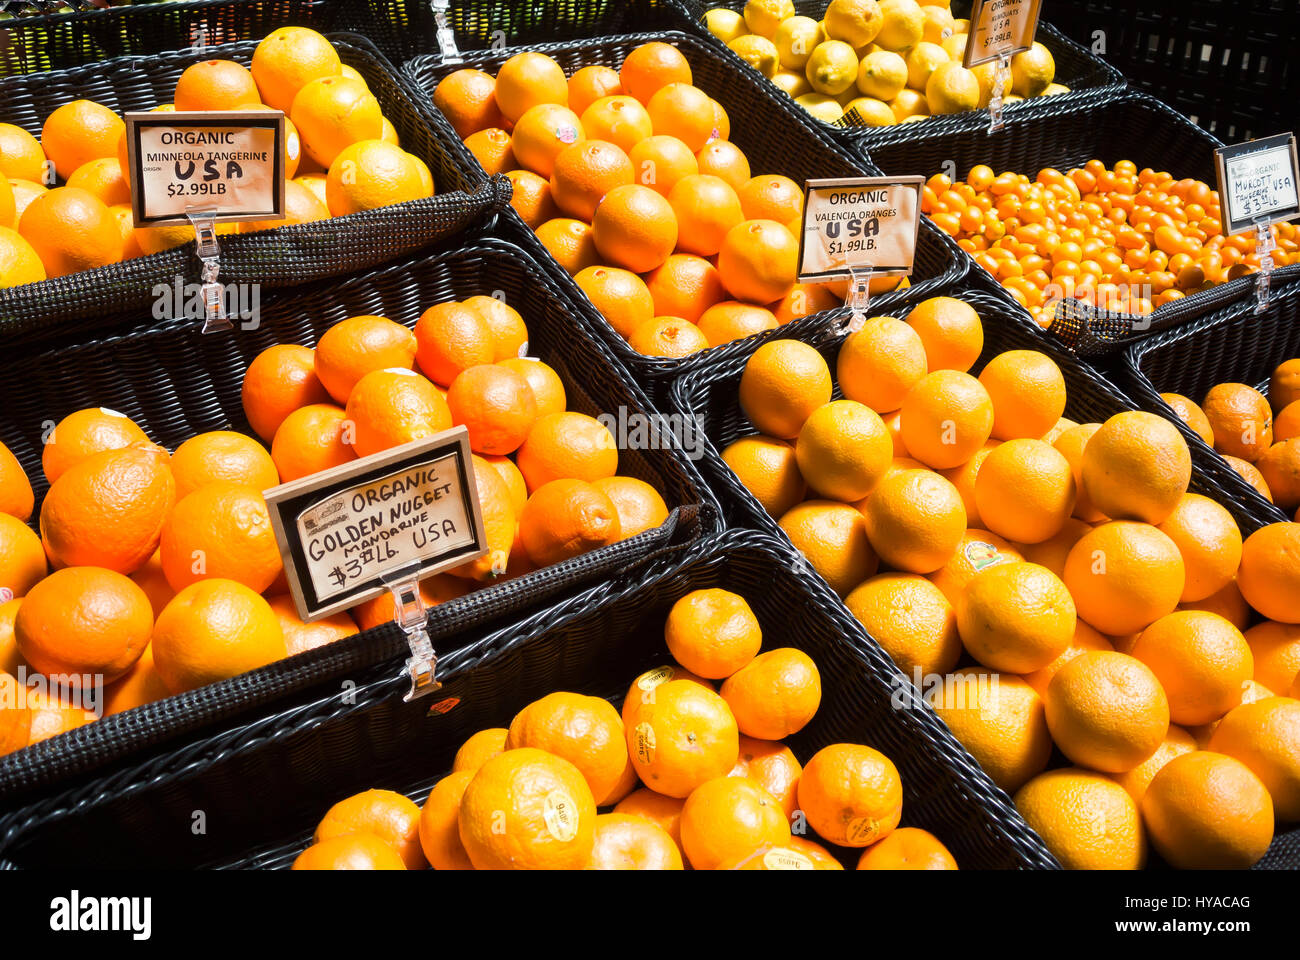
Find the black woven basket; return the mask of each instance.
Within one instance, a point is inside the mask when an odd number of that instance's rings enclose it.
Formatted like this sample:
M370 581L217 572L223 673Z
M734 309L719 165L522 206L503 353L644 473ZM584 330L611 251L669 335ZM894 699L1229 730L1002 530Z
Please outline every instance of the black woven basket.
M759 529L790 543L775 521L721 458L720 451L737 439L758 433L741 410L738 399L738 384L752 350L675 381L672 390L672 406L681 414L694 416L706 451L699 464L707 482L713 485L730 525ZM1051 341L1027 334L1009 305L987 293L980 291L952 293L974 307L983 321L984 351L971 372L975 376L993 356L1010 349L1033 349L1047 354L1061 369L1068 390L1065 416L1080 423L1102 422L1116 413L1135 408L1133 403L1091 367ZM1272 520L1220 483L1209 467L1208 459L1193 447L1194 473L1191 488L1220 502L1233 514L1245 536ZM827 336L812 342L827 360L832 372L845 334ZM841 396L837 385L834 396Z
M508 203L509 185L504 181L488 181L469 153L437 116L422 116L396 70L366 38L351 34L332 34L331 38L344 62L357 68L398 132L404 147L429 164L439 194L435 197L318 222L283 227L254 234L221 237L221 281L259 284L264 288L292 285L383 263L412 252L474 224ZM172 250L38 283L0 290L0 342L15 343L53 337L60 340L106 330L105 317L133 314L146 319L155 307L154 284L172 285L177 277L197 283L199 268L193 241ZM248 63L257 42L251 40L202 50L185 50L148 57L129 57L61 71L7 78L0 89L0 118L39 136L45 117L60 105L78 97L90 98L117 112L148 108L171 99L177 78L189 64L215 56Z
M459 745L478 729L508 725L515 712L538 697L560 689L619 699L639 672L669 660L661 627L671 604L690 590L717 587L742 593L753 607L769 645L801 648L817 662L823 685L822 705L811 723L788 742L801 761L832 742L861 742L878 748L898 765L904 788L903 823L931 830L948 846L962 868L1050 868L1059 866L1011 805L825 586L803 574L785 548L759 533L736 531L667 556L637 574L598 587L484 637L442 659L442 712L431 712L427 702L403 703L395 662L355 688L353 702L344 704L337 693L178 749L172 753L39 801L0 820L0 865L36 868L56 864L84 867L285 867L307 845L314 825L332 803L354 792L380 786L400 790L422 803L432 783L448 770ZM210 830L199 837L192 832L193 811L204 810ZM841 854L851 868L856 852Z
M600 64L616 68L637 45L656 39L673 43L691 64L694 84L719 101L733 119L730 138L745 152L755 172L782 174L799 183L811 178L862 176L877 173L867 162L853 160L829 135L818 132L809 116L787 99L782 103L749 71L738 71L705 40L692 34L670 31L541 44L531 47L554 57L569 75L584 65ZM666 400L669 380L739 352L776 332L761 334L709 349L680 360L647 357L637 353L605 320L512 208L504 213L516 239L536 256L585 308L583 318L657 400ZM933 295L958 282L964 274L966 258L954 242L931 223L923 219L911 288L875 297L878 305L898 308ZM461 64L446 63L440 56L419 56L403 66L413 85L427 94L424 110L437 114L430 97L440 78L467 65L494 73L518 48L469 52ZM791 335L823 329L848 312L844 309L809 315L780 328Z
M1246 0L1229 4L1216 0L1081 0L1066 4L1052 4L1050 18L1070 37L1090 47L1098 38L1105 42L1105 57L1122 71L1130 83L1161 98L1229 143L1293 130L1296 103L1300 98L1300 73L1286 51L1294 41L1295 5L1288 0Z
M1033 176L1044 166L1067 170L1095 157L1110 165L1121 159L1130 159L1138 166L1166 170L1178 178L1193 177L1215 185L1214 151L1220 141L1153 97L1129 90L1098 108L1051 110L1047 101L1038 116L1011 123L999 134L989 138L981 130L923 135L920 124L898 127L895 142L873 145L871 158L888 173L946 174L963 179L974 165L987 164L998 172L1009 170ZM1254 295L1256 279L1250 275L1157 308L1151 315L1135 321L1098 320L1082 307L1070 318L1056 320L1050 331L1081 356L1098 356L1115 351L1158 330L1169 329ZM1273 271L1274 288L1300 280L1300 264ZM988 288L1009 299L989 274L972 262L971 276L989 280ZM1026 310L1015 308L1032 324Z
M199 431L246 429L239 392L246 366L263 348L276 343L312 344L332 323L356 314L382 315L411 326L428 305L498 291L523 314L530 331L530 352L555 368L564 382L570 409L591 414L649 415L649 403L601 343L579 332L569 318L570 308L563 296L518 248L493 238L471 239L463 246L448 244L427 259L283 292L262 308L260 326L223 335L202 335L192 322L172 321L117 337L51 351L0 366L0 436L31 477L40 502L46 489L39 460L44 425L80 408L102 404L130 416L157 442L171 448ZM405 649L404 635L390 624L241 676L111 716L0 759L0 800L44 789L204 727L252 710L266 711L274 700L385 660ZM626 449L620 449L620 472L649 482L660 491L673 514L666 525L620 543L442 604L430 610L428 625L439 654L465 641L464 631L628 569L667 544L717 529L719 509L686 456L678 449Z
M1215 312L1179 329L1170 330L1132 345L1122 356L1121 369L1125 388L1141 408L1167 417L1182 431L1203 472L1228 497L1243 504L1269 522L1288 520L1292 517L1265 499L1175 414L1159 395L1163 393L1179 393L1199 404L1209 388L1221 383L1245 383L1267 393L1267 383L1274 369L1285 360L1300 357L1300 284L1294 284L1272 297L1264 314L1257 313L1250 302Z

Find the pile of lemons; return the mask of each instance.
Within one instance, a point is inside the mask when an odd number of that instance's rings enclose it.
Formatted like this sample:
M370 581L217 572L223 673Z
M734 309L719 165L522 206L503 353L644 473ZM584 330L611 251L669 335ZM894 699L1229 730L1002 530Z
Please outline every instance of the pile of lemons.
M707 29L819 120L834 123L854 111L861 123L875 127L922 120L933 115L958 113L987 107L993 94L997 67L993 62L967 70L962 65L970 21L953 17L947 0L921 6L914 0L831 0L821 21L797 15L792 0L747 0L742 13L719 7L705 13ZM1010 83L1004 101L1068 92L1068 88L1054 82L1055 64L1050 51L1035 41L1032 49L1012 57Z

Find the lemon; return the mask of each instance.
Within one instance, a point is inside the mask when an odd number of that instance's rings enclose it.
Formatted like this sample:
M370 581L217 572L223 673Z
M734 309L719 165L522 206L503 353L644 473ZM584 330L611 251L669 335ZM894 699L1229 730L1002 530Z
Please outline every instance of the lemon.
M1031 97L1039 95L1054 81L1055 65L1051 52L1039 42L1034 42L1030 50L1014 55L1011 62L1012 92L1021 97Z
M907 86L918 91L924 91L931 74L942 64L950 62L947 53L937 44L922 41L914 46L904 57L907 68Z
M815 91L833 97L839 95L855 83L859 65L857 56L852 46L842 41L830 40L819 45L809 58L805 71L808 80Z
M801 106L816 119L829 123L833 123L839 120L843 115L843 110L834 97L814 92L797 97L795 102Z
M959 62L963 59L968 39L968 35L964 34L954 34L942 40L941 45L951 60Z
M923 40L933 43L939 44L954 32L954 21L950 11L945 7L934 5L923 5L921 9L924 17L923 34Z
M1053 82L1048 85L1042 92L1043 96L1060 94L1070 92L1070 88L1061 84Z
M917 116L928 116L930 112L927 101L922 93L909 89L903 89L888 104L899 122L904 122L908 117Z
M970 27L970 23L969 19L961 18L953 20L953 28L954 34L969 34Z
M715 36L727 43L749 32L742 15L734 11L724 8L715 8L705 12L704 19L707 29Z
M891 51L877 50L861 61L857 78L857 88L864 96L884 101L892 99L907 85L908 73L907 65L903 57Z
M933 114L960 113L978 108L981 92L980 84L974 73L951 61L938 66L930 76L925 89L926 99Z
M905 50L920 42L923 36L925 17L919 5L913 0L882 0L880 6L883 19L882 27L876 37L876 43L887 49L897 51Z
M860 48L874 41L882 26L883 19L879 3L875 0L831 0L824 17L826 36L831 39L844 41L855 48Z
M809 17L795 16L782 22L772 40L777 50L780 66L789 70L799 70L804 68L813 51L823 39L822 30L818 22Z
M805 74L801 71L778 70L771 79L775 85L792 98L797 98L806 94L813 92Z
M748 0L744 7L743 16L748 29L755 34L770 39L774 36L781 22L796 15L796 11L792 0Z
M776 47L771 40L756 34L749 34L730 41L727 46L751 66L767 77L772 78L778 69L778 56Z
M860 122L870 127L888 126L897 123L897 119L888 104L879 99L871 97L860 96L850 101L845 108L846 115L853 111L857 112Z

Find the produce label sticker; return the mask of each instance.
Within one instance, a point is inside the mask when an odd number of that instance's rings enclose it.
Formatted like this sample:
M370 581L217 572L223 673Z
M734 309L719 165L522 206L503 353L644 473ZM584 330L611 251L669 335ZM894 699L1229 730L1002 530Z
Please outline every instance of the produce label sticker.
M920 198L924 178L920 176L903 177L831 179L806 181L803 220L800 238L799 277L800 282L817 282L848 277L853 268L870 268L875 276L908 276L912 273L920 219Z
M1029 50L1034 42L1040 14L1041 0L974 0L971 11L969 36L963 59L963 66L967 69Z
M187 223L189 212L212 211L215 221L283 220L285 213L285 120L281 111L151 112L125 113L129 175L135 226Z
M1297 185L1300 180L1300 166L1297 162L1297 143L1294 134L1282 134L1235 145L1222 147L1215 150L1222 222L1225 235L1239 233L1256 226L1300 218L1300 197L1297 192Z
M466 428L456 428L269 489L264 495L298 613L306 622L321 618L388 591L384 577L395 573L422 578L486 555L487 546Z

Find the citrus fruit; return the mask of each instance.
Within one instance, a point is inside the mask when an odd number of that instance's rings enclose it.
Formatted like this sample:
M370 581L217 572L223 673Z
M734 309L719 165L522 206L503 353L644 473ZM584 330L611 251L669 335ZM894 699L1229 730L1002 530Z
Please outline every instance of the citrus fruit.
M977 379L960 371L945 369L930 372L920 379L904 397L901 407L901 435L910 455L935 469L950 469L969 461L990 438L994 413L987 391Z
M427 195L420 173L411 156L399 147L378 139L363 139L341 148L330 165L326 185L326 199L330 214L337 217L422 198Z
M169 584L175 591L210 576L239 582L259 593L268 589L282 571L282 563L264 498L258 488L227 481L214 481L198 488L178 501L163 525L160 545L162 566Z
M556 205L565 215L590 222L599 203L612 188L634 183L634 170L632 162L620 147L606 141L593 139L572 144L561 151L556 157L550 181L551 193Z
M830 401L832 389L830 372L825 360L814 348L795 340L775 340L763 344L752 355L746 365L739 384L739 402L744 413L760 432L781 439L795 439L811 413Z
M1205 724L1218 719L1241 702L1242 692L1252 679L1253 659L1247 641L1234 626L1218 615L1201 611L1176 611L1159 619L1145 629L1128 652L1151 668L1167 694L1172 722L1186 726Z
M465 791L478 768L455 770L435 784L419 812L418 835L421 850L429 865L436 870L469 870L474 869L459 835L459 811Z
M1300 506L1300 435L1276 442L1257 460L1257 467L1272 496L1273 501L1281 508L1289 513L1295 508ZM1293 405L1296 414L1300 416L1300 405Z
M172 455L169 463L176 489L176 497L178 501L205 484L221 481L241 484L264 490L277 485L279 481L275 466L267 450L260 444L245 435L231 431L213 431L195 435L181 444Z
M10 123L1 123L0 128L0 176L12 181L21 180L37 183L44 181L46 157L38 140L21 127Z
M86 190L66 186L54 188L33 199L24 212L18 230L40 259L48 277L57 277L114 263L122 259L123 239L115 217L101 199Z
M352 445L358 456L365 456L433 435L450 428L454 424L448 401L431 382L405 367L371 371L358 380L348 398L345 414L353 430Z
M170 691L174 694L256 669L286 656L283 634L276 617L266 600L242 583L214 577L193 583L179 591L157 618L151 642L156 670Z
M664 629L666 644L674 659L689 671L701 677L712 679L723 679L732 675L753 660L761 645L761 627L744 597L729 591L713 588L692 591L675 602L668 615Z
M389 790L372 789L338 801L328 810L314 831L313 841L318 842L357 833L367 833L375 835L392 847L408 869L423 869L427 864L420 843L420 808L406 796Z
M270 441L285 418L296 409L311 404L329 403L330 397L317 377L314 368L314 352L309 348L294 344L278 344L267 348L257 355L247 369L241 390L241 400L245 416L255 433L264 440Z
M559 154L570 146L584 142L587 138L577 114L560 104L543 103L532 107L519 119L511 133L510 145L514 157L520 166L548 179L552 177Z
M501 67L496 75L494 97L502 113L511 123L516 123L528 109L538 104L552 104L565 105L568 101L568 85L562 68L549 56L531 51L518 54L508 59Z
M1218 451L1253 463L1272 445L1272 412L1266 398L1253 388L1241 383L1222 383L1210 388L1202 403L1202 408L1210 423L1214 438L1214 447Z
M658 826L666 832L681 852L680 829L680 816L684 803L684 799L665 796L642 786L614 806L614 813L636 816Z
M702 331L693 323L678 317L656 317L639 326L628 339L629 346L642 355L654 357L680 359L709 348L710 344Z
M798 241L783 224L770 220L745 220L728 230L719 249L717 263L724 287L735 299L764 304L782 299L792 288L797 278Z
M692 173L680 178L666 195L678 227L675 243L678 251L706 257L718 254L731 230L743 222L744 218L739 199L733 187L720 177L702 173Z
M968 371L980 357L984 341L981 321L974 309L964 302L954 298L941 296L928 299L914 307L903 320L919 334L926 354L929 371L943 370Z
M796 460L810 488L823 498L851 502L867 496L883 476L892 459L892 442L879 416L867 406L852 400L841 400L828 403L814 411L803 424L796 443Z
M459 137L463 139L480 130L502 127L504 120L495 96L496 81L491 75L480 70L467 68L453 71L438 82L433 92L434 103L451 124Z
M516 169L505 172L512 186L511 205L524 221L527 226L534 230L546 221L559 216L559 211L554 202L549 181L530 171Z
M574 479L591 481L616 475L618 466L618 448L613 436L603 423L585 414L570 411L545 415L538 419L517 453L516 462L527 483L530 493L536 492L543 485L555 479Z
M574 280L595 306L597 310L621 336L628 338L642 325L651 321L656 315L653 297L645 282L633 272L614 267L600 266L589 266L577 273Z
M381 838L371 833L362 832L346 834L312 844L293 861L292 870L406 870L402 857Z
M633 97L624 95L613 95L600 98L587 107L581 114L581 125L588 138L607 141L618 147L626 154L630 154L635 146L652 135L653 131L651 119L645 107Z
M1069 461L1051 445L1036 439L1021 438L1006 441L988 453L979 469L974 486L975 499L980 519L988 529L1018 543L1035 544L1048 540L1059 532L1070 517L1075 504L1075 482Z
M1173 511L1158 527L1176 543L1184 563L1186 578L1180 602L1187 603L1202 600L1226 586L1234 578L1241 559L1241 533L1231 514L1223 507L1206 497L1196 494L1185 494Z
M903 798L901 781L897 769L889 758L869 746L854 744L838 743L822 748L804 766L798 790L799 807L806 815L808 824L826 841L842 846L866 847L892 833L900 822Z
M333 45L317 31L298 26L280 27L268 34L255 48L251 62L251 72L263 103L288 114L298 91L310 81L327 77L340 75L342 65Z
M294 96L288 115L299 132L307 155L323 169L329 170L343 149L358 141L381 140L383 132L383 118L379 103L363 82L340 75L319 77L304 84Z
M846 398L865 404L878 413L886 413L899 409L910 391L927 373L926 355L920 338L912 327L892 317L878 317L872 319L861 329L849 335L841 346L837 359L837 380Z
M605 699L558 691L538 700L520 711L511 722L504 747L505 751L526 747L536 748L569 761L578 769L585 779L598 806L612 805L629 793L637 782L630 763L623 723L617 710Z
M901 827L863 851L857 866L857 870L958 870L958 865L952 855L937 837L927 831L913 827Z
M988 363L978 377L990 395L995 414L992 436L1001 440L1042 437L1063 414L1066 401L1065 383L1059 368L1046 354L1032 350L1012 350L997 355Z
M7 514L25 522L30 518L34 504L34 494L26 474L8 447L0 442L0 513Z
M1176 544L1156 527L1140 523L1117 521L1100 525L1080 538L1067 556L1063 579L1073 598L1080 618L1108 636L1122 636L1136 632L1175 609L1184 587L1185 569Z
M740 732L746 736L767 740L780 740L799 731L812 719L821 701L821 681L815 664L804 652L787 646L759 654L725 680L720 692L735 718Z
M684 870L681 852L676 842L661 826L641 816L616 812L597 815L592 853L586 869L599 870Z
M0 225L0 289L38 282L47 279L46 269L37 252L27 240L15 230Z
M1262 527L1249 536L1243 544L1241 565L1237 575L1237 583L1245 599L1254 609L1267 618L1282 623L1300 623L1300 608L1294 600L1300 593L1300 523L1280 522Z
M1300 672L1300 625L1285 624L1267 621L1249 628L1243 633L1252 653L1254 679L1272 690L1285 691Z
M367 373L388 368L413 366L417 347L416 336L409 328L383 317L360 314L331 325L320 338L314 351L314 368L317 378L337 403L345 404L355 384Z
M1023 679L1007 674L988 674L976 668L964 668L951 673L926 693L926 699L955 736L979 763L996 785L1009 792L1013 792L1045 768L1051 754L1052 742L1048 731L1042 699Z
M517 357L499 361L500 365L521 375L528 383L538 407L539 418L548 414L565 412L567 405L564 383L553 368L536 358L526 357Z
M286 483L331 467L338 466L357 457L350 440L355 436L355 428L347 418L344 410L327 403L315 403L296 409L287 415L275 432L271 446L271 457L276 466L281 482Z
M589 65L579 69L568 79L568 106L580 116L586 108L602 97L618 95L624 93L619 72L602 65Z
M414 328L415 356L421 371L434 383L448 388L460 373L471 366L494 363L497 349L491 326L481 311L462 302L437 303L422 313Z
M512 138L508 132L498 127L491 127L474 133L464 139L464 144L489 176L505 173L518 169L518 165L513 150ZM549 177L540 178L549 181Z
M1300 701L1290 697L1278 696L1242 704L1229 711L1216 728L1209 741L1208 750L1232 757L1246 765L1264 784L1269 791L1278 821L1290 822L1300 820Z
M524 509L519 516L519 537L531 562L539 567L563 561L620 540L621 529L618 512L609 498L590 483L579 479L557 479L534 488Z
M939 569L953 556L967 529L965 511L956 488L941 476L926 470L911 469L900 471L882 480L872 492L864 511L867 534L873 549L887 565L906 572L927 574Z
M726 775L734 767L739 755L739 734L736 721L725 700L698 682L684 679L673 679L653 687L653 694L636 699L625 718L628 751L641 781L657 792L673 797L687 798L700 784Z
M268 602L276 616L284 636L287 654L291 656L303 652L317 648L359 633L358 628L349 614L344 611L307 623L299 617L292 597L288 594L268 597Z
M67 415L55 425L54 430L46 437L42 450L42 468L48 482L52 484L73 465L97 453L124 448L136 443L148 443L148 438L140 427L122 413L104 408L86 408Z
M1104 651L1081 654L1062 667L1049 684L1045 699L1047 723L1056 744L1073 763L1103 772L1122 773L1149 759L1169 732L1170 704L1155 674L1142 661L1122 653Z
M244 104L260 102L260 95L252 74L242 65L230 60L213 59L192 64L183 71L177 82L173 97L174 108L179 111L226 111L238 109Z
M680 816L681 841L688 860L695 869L712 870L767 845L780 845L790 838L790 826L780 803L767 791L748 777L721 776L702 783L688 796Z
M479 731L466 740L458 750L454 758L452 768L452 772L475 772L486 761L502 752L509 732L507 728L490 728Z
M1063 583L1048 568L1022 561L992 565L972 578L956 606L958 629L965 647L980 663L997 670L1020 674L1040 669L1051 663L1068 648L1075 633L1076 615L1073 602Z
M647 103L658 90L671 83L691 84L692 80L691 68L687 60L677 48L669 44L656 41L643 44L634 49L624 60L619 70L618 77L623 90L643 103Z
M1191 400L1181 395L1173 393L1162 393L1161 398L1186 425L1209 445L1213 448L1214 442L1214 435L1210 423L1203 410Z
M1136 803L1124 788L1103 774L1078 768L1059 768L1040 774L1020 788L1014 795L1015 807L1066 869L1085 870L1136 870L1145 866L1147 850L1146 836Z
M125 125L115 112L96 102L84 99L77 99L59 106L46 117L41 133L40 145L61 179L65 180L86 163L99 158L116 156L118 140L124 133ZM47 183L42 170L41 175L23 178Z
M713 308L726 300L726 295L716 268L705 258L689 254L674 253L659 267L649 273L645 281L652 298L654 315L676 317L700 324ZM743 304L745 309L760 311L764 315L761 323L766 326L770 317L773 328L776 324L769 311Z
M1105 515L1094 506L1083 484L1082 473L1083 452L1090 439L1102 427L1097 422L1068 427L1049 442L1069 461L1075 484L1076 496L1073 516L1090 523L1097 523L1106 519Z
M667 198L676 184L688 176L707 171L701 171L699 161L689 148L677 138L663 135L648 137L634 144L627 154L632 163L635 175L635 182L652 188Z
M1191 459L1185 440L1175 427L1161 416L1130 410L1111 417L1088 439L1081 458L1081 480L1092 504L1105 515L1114 519L1160 523L1172 512L1186 492L1191 473Z
M678 225L673 208L665 198L651 188L635 184L617 186L608 192L597 208L592 223L593 240L601 257L609 263L642 274L661 266L673 251L678 241Z
M524 442L537 419L537 405L530 386L521 374L497 365L476 365L461 372L452 383L447 393L446 404L450 411L450 423L468 428L471 449L480 454L501 455L512 453Z
M838 595L843 597L877 571L879 560L868 535L868 528L863 514L848 504L822 500L809 500L797 505L779 518L778 524L794 546Z

